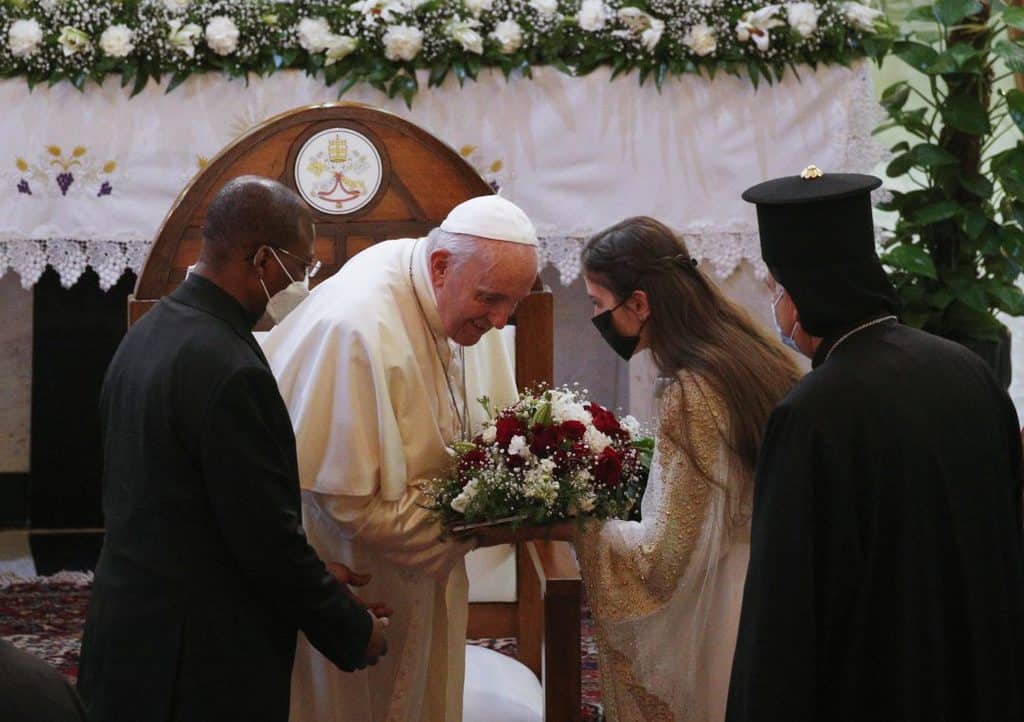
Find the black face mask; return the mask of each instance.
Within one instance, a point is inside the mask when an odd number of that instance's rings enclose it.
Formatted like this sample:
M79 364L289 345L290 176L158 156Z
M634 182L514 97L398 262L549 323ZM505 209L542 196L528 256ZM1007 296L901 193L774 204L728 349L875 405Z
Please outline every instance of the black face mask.
M630 360L640 340L640 336L623 336L614 327L612 313L625 303L625 299L615 307L593 317L592 322L603 338L616 353L626 361Z

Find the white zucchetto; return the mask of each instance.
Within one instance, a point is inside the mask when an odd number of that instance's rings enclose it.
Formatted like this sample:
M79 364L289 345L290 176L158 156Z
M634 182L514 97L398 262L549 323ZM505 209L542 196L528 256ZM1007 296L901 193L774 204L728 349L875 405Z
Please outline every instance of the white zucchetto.
M441 230L455 234L460 234L533 246L538 246L536 230L526 214L516 205L497 195L486 195L470 199L454 207L440 226Z

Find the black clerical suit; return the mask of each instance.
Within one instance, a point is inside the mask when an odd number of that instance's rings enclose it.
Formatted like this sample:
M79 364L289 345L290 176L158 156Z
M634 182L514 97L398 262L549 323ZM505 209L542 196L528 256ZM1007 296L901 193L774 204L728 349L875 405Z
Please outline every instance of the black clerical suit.
M958 345L889 320L853 334L836 346L840 331L827 337L816 352L813 371L796 386L770 417L756 476L751 552L729 698L727 721L846 722L897 721L1006 722L1024 719L1024 564L1021 521L1021 446L1013 404L977 355Z
M298 628L327 657L344 670L361 664L371 631L370 615L347 596L308 544L301 526L300 493L292 425L271 371L250 330L252 324L240 304L213 283L194 274L128 331L109 367L101 395L104 454L103 505L107 529L84 633L79 689L93 722L136 722L176 720L191 722L284 722L288 716L290 676Z

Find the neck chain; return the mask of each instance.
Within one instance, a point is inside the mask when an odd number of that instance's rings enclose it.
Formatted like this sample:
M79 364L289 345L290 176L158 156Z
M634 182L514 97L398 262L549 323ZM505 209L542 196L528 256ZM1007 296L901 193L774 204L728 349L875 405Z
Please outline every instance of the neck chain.
M461 413L459 407L450 378L449 367L444 361L439 349L440 343L427 315L416 288L413 273L413 266L415 258L415 251L419 241L417 240L412 249L408 270L410 285L422 316L430 333L436 355L441 366L454 413L458 422L462 441L468 439L468 403L466 399L466 378L464 348L462 344L458 346L460 359L463 393L463 409Z
M878 324L891 320L896 320L898 316L892 315L887 315L867 322L856 327L844 334L834 343L827 353L823 362L827 362L829 358L838 346L850 337L858 332Z

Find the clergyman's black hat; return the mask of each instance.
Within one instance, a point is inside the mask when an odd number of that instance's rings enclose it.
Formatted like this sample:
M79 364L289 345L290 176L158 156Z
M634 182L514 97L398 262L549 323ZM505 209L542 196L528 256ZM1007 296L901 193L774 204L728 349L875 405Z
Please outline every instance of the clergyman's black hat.
M803 328L812 335L824 337L844 327L881 314L895 313L898 309L896 294L877 256L870 193L881 185L881 180L871 175L824 173L812 165L799 175L779 178L755 185L744 192L741 198L756 205L762 257L774 277L789 293L797 307Z

